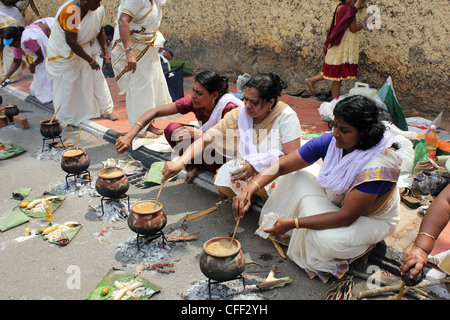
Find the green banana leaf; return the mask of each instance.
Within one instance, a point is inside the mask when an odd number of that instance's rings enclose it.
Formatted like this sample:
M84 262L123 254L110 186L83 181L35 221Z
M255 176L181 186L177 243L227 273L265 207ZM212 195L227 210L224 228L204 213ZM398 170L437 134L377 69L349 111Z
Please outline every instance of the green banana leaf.
M153 295L160 292L161 288L151 283L147 280L140 277L135 277L135 276L120 269L112 268L97 284L95 288L90 292L86 298L88 300L112 300L112 293L114 289L114 281L126 282L124 283L134 280L142 282L144 287L154 292L141 296L138 300L144 300L148 299ZM104 287L108 287L109 291L108 295L102 296L101 291ZM128 300L136 300L131 298Z

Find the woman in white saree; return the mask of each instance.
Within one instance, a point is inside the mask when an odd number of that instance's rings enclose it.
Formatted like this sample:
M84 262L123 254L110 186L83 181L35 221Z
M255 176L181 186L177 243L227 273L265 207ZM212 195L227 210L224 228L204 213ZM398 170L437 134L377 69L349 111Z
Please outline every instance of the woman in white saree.
M30 86L30 93L42 103L47 103L52 101L53 97L53 81L48 78L47 74L45 58L47 54L47 45L53 23L55 18L44 18L36 21L24 28L12 26L6 28L3 34L4 44L7 42L12 49L15 57L13 62L2 80L2 83L13 75L22 65L22 58L25 54L29 63L30 72L34 74L33 81Z
M156 34L161 22L162 12L161 7L165 4L165 0L122 0L118 12L118 17L111 54L114 73L121 94L126 93L126 106L130 126L134 125L140 116L149 110L172 102L165 77L162 68L158 52L159 48L155 46ZM149 137L164 133L150 123L145 128L141 128L140 134L143 135L148 132Z
M273 211L280 216L272 227L263 229L273 239L289 246L287 254L293 261L306 271L311 278L317 276L325 282L333 275L340 278L348 271L350 263L359 259L359 265L366 263L371 249L395 230L399 219L398 209L400 200L396 183L400 173L400 161L390 148L393 142L393 137L378 119L378 109L374 102L362 96L352 96L339 102L334 109L334 132L309 141L296 152L284 156L274 165L277 169L275 173L264 170L233 199L233 212L236 219L243 216L250 206L250 197L261 188L280 176L281 178L261 211L261 219ZM317 178L313 173L315 162L321 157L324 161Z
M55 110L61 107L58 117L64 127L68 125L78 126L84 120L100 117L117 120L117 116L113 114L113 101L106 81L100 67L96 61L96 57L102 52L107 61L109 56L104 32L102 26L104 15L104 9L100 4L101 0L72 0L63 4L57 12L54 25L48 42L47 53L47 69L49 78L54 80L53 95L53 102Z

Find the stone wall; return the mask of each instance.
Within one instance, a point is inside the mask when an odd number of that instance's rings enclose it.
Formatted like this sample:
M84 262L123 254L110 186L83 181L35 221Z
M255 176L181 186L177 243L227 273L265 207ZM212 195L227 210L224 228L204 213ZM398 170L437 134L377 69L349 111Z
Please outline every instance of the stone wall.
M307 90L304 79L320 72L324 59L322 48L338 0L301 1L297 0L167 0L161 30L167 41L165 46L174 53L176 59L193 62L199 70L212 69L221 74L229 75L232 81L241 73L269 72L278 72L289 85L289 92ZM358 81L374 84L378 88L383 85L388 75L393 78L394 87L405 115L413 115L419 112L424 115L449 109L449 59L448 46L450 42L447 19L450 15L448 1L388 0L375 2L367 1L367 5L377 4L380 14L380 28L360 31L360 61ZM105 23L115 24L119 0L102 0L108 14ZM62 0L57 1L51 0L45 1L45 6L38 0L37 5L44 15L54 15ZM355 81L344 81L342 93L353 87ZM330 90L330 83L326 81L317 86L318 90ZM357 16L359 22L365 17L366 9Z

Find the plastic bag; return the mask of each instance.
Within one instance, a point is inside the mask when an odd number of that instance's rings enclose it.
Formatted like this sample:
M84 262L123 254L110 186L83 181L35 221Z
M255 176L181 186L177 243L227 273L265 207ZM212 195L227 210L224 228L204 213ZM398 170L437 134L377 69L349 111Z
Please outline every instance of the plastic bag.
M240 94L244 94L245 91L244 86L249 79L251 78L251 75L247 73L246 73L242 75L239 75L236 83L237 93Z
M266 229L269 228L273 227L274 223L276 222L279 217L279 215L277 213L273 212L269 212L263 216L262 222L260 226L254 233L265 239L267 239L269 235L269 233L264 232L263 229L266 228Z

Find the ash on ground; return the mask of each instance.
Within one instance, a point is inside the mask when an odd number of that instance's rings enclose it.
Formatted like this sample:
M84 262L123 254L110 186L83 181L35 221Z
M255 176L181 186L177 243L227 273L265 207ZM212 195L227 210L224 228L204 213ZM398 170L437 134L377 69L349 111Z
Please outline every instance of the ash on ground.
M242 279L238 279L220 283L211 283L211 300L262 300L265 298L260 295L254 293L257 289L256 285L249 285L243 286ZM208 285L208 280L201 280L194 283L187 289L185 294L180 294L184 300L210 300Z
M92 197L100 197L94 186L94 182L89 183L89 178L87 174L83 174L82 176L76 177L69 177L67 185L65 180L61 183L50 190L51 193L57 195L72 195L76 196L81 197L85 195L88 195Z
M161 238L157 238L152 240L150 237L140 236L139 241L140 250L138 252L137 243L137 237L133 235L133 237L125 241L118 245L119 251L123 258L123 262L133 264L145 263L149 264L153 264L164 261L170 256L170 251L174 247L166 242L164 244L162 243Z
M42 151L42 147L38 149L33 153L33 157L40 161L61 161L62 154L62 150L64 150L64 149L49 147L49 145L45 144L44 148Z
M91 206L88 208L97 216L99 220L104 221L116 222L127 218L129 213L128 206L128 201L124 199L113 199L109 200L103 202L103 210L101 203L95 208ZM130 205L131 207L131 202Z

